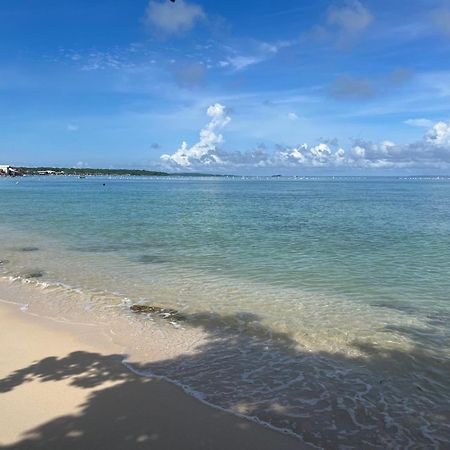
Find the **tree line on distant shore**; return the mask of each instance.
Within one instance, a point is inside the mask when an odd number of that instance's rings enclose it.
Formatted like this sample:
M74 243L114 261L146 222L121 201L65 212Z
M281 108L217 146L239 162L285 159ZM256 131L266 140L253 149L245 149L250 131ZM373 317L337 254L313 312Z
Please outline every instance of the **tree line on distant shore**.
M76 168L42 167L14 167L15 173L16 176L25 175L31 176L32 175L64 175L87 176L220 176L222 175L217 175L197 173L177 173L173 174L165 172L140 169L116 169L94 168Z
M119 175L126 176L124 175L145 176L167 176L170 174L165 172L153 171L138 169L110 169L88 168L69 168L47 167L16 167L23 175L76 175L80 176L97 175Z

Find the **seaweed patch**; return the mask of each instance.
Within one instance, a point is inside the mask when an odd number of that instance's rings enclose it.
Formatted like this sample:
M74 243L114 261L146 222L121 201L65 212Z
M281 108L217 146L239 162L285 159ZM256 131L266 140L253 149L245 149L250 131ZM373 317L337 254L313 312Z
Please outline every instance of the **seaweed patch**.
M44 272L39 270L35 271L34 271L26 273L23 276L26 278L32 278L30 279L36 278L40 278L44 276Z
M130 310L135 313L154 314L164 319L182 321L186 319L185 317L176 310L172 309L168 309L157 306L147 305L141 305L135 304L130 307Z

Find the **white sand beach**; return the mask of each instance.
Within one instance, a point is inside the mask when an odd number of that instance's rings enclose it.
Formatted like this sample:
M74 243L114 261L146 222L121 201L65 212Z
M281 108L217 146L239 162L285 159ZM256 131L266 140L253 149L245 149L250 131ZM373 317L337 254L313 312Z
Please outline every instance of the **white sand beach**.
M87 327L60 324L48 319L40 318L21 311L18 306L1 302L0 310L0 449L86 449L172 449L262 449L287 450L305 448L298 440L205 405L166 381L139 377L128 371L122 363L119 349Z

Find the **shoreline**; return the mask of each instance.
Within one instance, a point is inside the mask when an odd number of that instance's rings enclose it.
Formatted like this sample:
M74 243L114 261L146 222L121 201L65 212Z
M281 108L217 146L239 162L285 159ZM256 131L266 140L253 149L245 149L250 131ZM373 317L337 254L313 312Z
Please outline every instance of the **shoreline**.
M19 304L0 301L0 409L0 424L0 449L80 449L84 448L133 449L248 449L291 449L312 448L296 439L249 420L207 405L190 395L174 384L159 378L148 378L137 375L125 367L122 350L91 327L71 324L64 324L22 312Z

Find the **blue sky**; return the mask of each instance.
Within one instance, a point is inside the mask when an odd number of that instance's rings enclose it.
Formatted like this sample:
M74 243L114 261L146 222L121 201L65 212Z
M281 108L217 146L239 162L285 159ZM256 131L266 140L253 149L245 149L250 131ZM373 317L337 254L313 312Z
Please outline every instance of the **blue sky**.
M450 2L439 0L356 0L278 1L162 0L74 0L2 0L0 7L0 160L17 165L40 165L155 168L176 171L255 174L404 173L450 173Z

